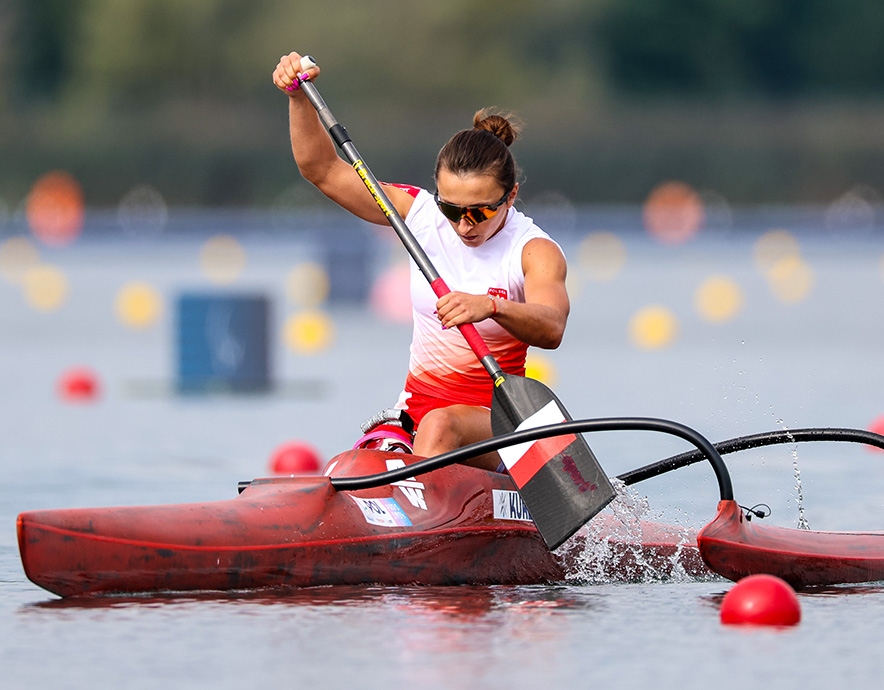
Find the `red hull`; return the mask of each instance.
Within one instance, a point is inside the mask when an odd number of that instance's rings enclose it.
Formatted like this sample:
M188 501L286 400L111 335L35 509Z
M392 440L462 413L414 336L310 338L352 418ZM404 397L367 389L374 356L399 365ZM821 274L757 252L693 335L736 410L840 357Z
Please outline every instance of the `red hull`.
M742 510L734 501L720 501L716 518L701 530L697 537L700 552L705 562L712 570L729 579L736 581L751 574L764 573L778 576L796 587L868 582L884 580L884 532L820 532L769 526L746 520Z
M562 581L566 566L548 550L532 522L517 514L515 519L495 518L494 498L513 497L514 486L508 476L454 465L399 485L344 492L335 492L327 477L297 477L254 480L237 498L216 502L159 506L38 511L21 514L18 519L19 548L26 575L36 584L60 596L167 591L229 590L367 583L447 585L452 584L520 584ZM680 536L664 527L643 523L643 544L621 549L620 560L607 565L611 573L630 566L629 560L672 565L674 554L688 573L705 573L694 543L679 547ZM334 475L363 475L386 471L386 460L415 460L402 454L360 450L339 454Z

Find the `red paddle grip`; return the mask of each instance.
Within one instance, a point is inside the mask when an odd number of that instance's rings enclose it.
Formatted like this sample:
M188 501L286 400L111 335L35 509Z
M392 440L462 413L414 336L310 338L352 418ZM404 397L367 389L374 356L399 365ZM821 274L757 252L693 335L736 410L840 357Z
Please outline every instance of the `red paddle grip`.
M467 323L457 327L473 351L480 360L487 356L491 355L490 350L484 340L478 332L473 323ZM450 288L446 284L443 279L440 277L432 281L430 285L437 297L441 297L451 292Z

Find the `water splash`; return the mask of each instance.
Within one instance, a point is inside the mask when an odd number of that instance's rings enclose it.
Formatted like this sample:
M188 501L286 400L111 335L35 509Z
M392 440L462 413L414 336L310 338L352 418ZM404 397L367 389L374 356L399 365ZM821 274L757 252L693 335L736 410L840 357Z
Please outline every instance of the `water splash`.
M645 518L652 517L648 499L618 480L612 480L617 495L608 508L593 519L554 553L566 570L566 581L581 584L607 584L617 582L647 583L665 581L686 582L711 577L697 551L695 531L683 526L651 522Z
M795 480L796 501L796 505L798 513L798 521L797 528L806 530L810 529L805 513L802 481L798 458L797 442L791 434L783 419L778 418L775 423L784 430L788 439L791 444L790 451L792 458L793 475Z
M797 494L798 522L797 528L807 530L811 529L806 519L803 498L803 493L800 470L797 460L797 451L793 450L793 471L796 483L795 487Z

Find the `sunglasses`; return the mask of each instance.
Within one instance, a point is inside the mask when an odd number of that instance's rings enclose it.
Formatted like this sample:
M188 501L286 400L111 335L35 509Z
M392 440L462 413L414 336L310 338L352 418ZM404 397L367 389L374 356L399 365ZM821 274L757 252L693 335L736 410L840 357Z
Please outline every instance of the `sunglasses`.
M434 194L434 200L440 211L446 218L454 223L458 223L464 217L470 225L476 225L493 217L497 214L498 210L507 200L512 190L508 190L498 202L490 205L463 207L450 204L441 200L437 190Z

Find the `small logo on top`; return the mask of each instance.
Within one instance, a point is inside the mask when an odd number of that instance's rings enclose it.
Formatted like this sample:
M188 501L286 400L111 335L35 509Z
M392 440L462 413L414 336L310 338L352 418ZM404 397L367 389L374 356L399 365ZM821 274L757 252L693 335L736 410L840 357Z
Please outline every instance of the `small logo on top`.
M492 297L496 297L500 299L508 299L507 291L505 288L489 287L487 291L487 294Z

